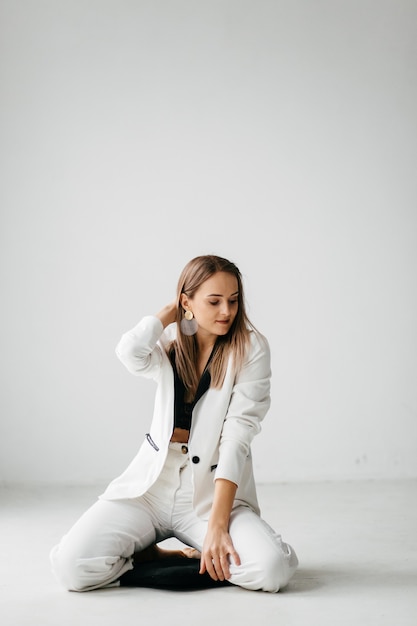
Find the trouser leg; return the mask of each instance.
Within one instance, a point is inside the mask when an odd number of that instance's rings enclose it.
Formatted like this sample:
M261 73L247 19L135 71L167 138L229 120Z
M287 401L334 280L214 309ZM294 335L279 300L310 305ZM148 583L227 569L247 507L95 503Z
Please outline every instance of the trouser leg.
M261 590L269 592L277 592L288 584L298 565L298 559L292 547L282 541L281 537L263 520L250 509L243 506L232 511L229 528L229 532L234 546L240 558L241 564L237 566L230 558L230 583L251 590ZM190 526L177 529L176 536L184 542L201 550L207 529L207 522L194 518L190 515L188 521Z
M50 557L54 573L63 586L70 590L79 591L89 590L114 584L122 574L133 567L132 558L134 553L144 549L157 540L156 523L148 506L141 499L111 501L99 500L89 509L82 516L51 552Z
M298 563L297 557L292 547L282 541L281 537L262 519L247 507L239 507L232 512L229 529L234 546L241 559L241 565L237 566L231 563L230 568L231 575L230 582L239 586L253 590L261 590L269 592L276 592L285 587L296 570Z
M170 528L170 518L172 506L181 481L181 469L188 459L179 452L181 446L177 445L168 454L165 465L156 483L141 497L122 500L98 500L78 521L51 552L52 567L57 577L67 589L78 591L90 590L118 583L121 576L133 568L133 553L141 551L150 545L173 535Z
M296 570L298 563L297 557L292 547L282 541L281 537L262 519L249 508L245 506L240 506L232 511L229 526L229 532L235 548L241 560L241 566L236 566L231 560L230 567L231 576L230 583L252 590L262 590L270 592L277 592L286 585ZM183 542L196 548L201 551L209 522L197 517L192 508L191 468L188 466L183 469L181 476L181 488L176 495L172 519L175 536Z

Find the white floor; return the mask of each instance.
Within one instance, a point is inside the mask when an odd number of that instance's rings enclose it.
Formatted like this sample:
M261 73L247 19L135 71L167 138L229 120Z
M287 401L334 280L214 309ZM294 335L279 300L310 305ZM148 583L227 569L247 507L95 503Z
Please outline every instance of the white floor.
M187 592L170 592L139 588L118 588L78 594L62 590L50 572L48 558L49 549L93 500L102 487L86 488L0 489L0 623L4 626L87 626L120 624L124 626L177 626L191 623L199 626L235 624L257 626L353 626L417 626L417 481L396 482L361 482L272 485L259 485L259 494L263 515L295 548L300 560L300 567L289 586L277 594L247 591L233 587Z

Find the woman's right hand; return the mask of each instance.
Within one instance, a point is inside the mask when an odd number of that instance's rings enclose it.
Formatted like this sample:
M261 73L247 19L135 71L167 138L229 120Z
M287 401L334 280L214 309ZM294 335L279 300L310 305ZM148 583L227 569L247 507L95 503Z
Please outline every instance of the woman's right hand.
M177 303L178 302L174 301L162 308L156 315L160 320L163 324L164 328L170 324L176 322L177 310Z

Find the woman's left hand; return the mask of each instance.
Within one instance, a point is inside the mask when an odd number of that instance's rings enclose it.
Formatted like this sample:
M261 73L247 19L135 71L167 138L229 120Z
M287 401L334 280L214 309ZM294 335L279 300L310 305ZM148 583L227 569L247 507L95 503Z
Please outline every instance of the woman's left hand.
M231 575L229 567L230 559L232 559L235 565L241 565L240 558L234 547L228 531L221 528L209 529L205 538L201 555L201 560L200 575L207 571L212 579L221 581L229 579Z

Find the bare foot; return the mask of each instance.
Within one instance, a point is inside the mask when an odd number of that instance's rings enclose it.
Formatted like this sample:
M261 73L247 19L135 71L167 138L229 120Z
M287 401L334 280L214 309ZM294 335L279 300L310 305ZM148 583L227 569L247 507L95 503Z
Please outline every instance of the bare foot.
M201 557L201 553L196 549L189 547L185 547L187 548L183 548L180 552L181 552L188 558L200 559Z
M161 548L155 544L154 544L140 552L135 553L134 557L135 563L153 561L162 559L177 558L192 558L199 559L201 555L199 551L190 547L186 547L180 550L169 550Z

